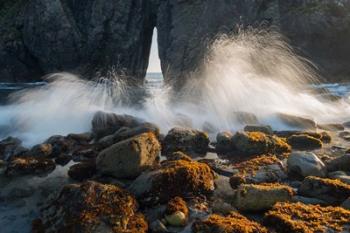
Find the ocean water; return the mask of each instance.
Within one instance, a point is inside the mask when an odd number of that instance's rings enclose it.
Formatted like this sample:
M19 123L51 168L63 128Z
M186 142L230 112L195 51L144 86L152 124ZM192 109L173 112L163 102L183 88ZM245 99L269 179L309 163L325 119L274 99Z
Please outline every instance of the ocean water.
M132 115L158 125L163 133L176 126L189 127L200 129L210 129L213 139L217 132L225 130L237 131L244 127L237 117L238 113L242 112L255 114L261 124L271 125L275 130L291 129L276 116L281 113L310 118L319 123L341 123L350 120L350 108L349 99L350 83L323 84L318 81L317 68L312 63L297 55L278 33L250 30L233 35L219 37L208 49L205 63L196 71L182 78L187 81L181 90L174 90L172 86L164 82L160 73L149 73L143 85L130 87L126 84L125 79L112 70L106 77L95 77L94 81L88 81L67 73L52 74L40 83L18 85L12 84L1 84L0 92L13 93L3 100L4 104L0 108L0 139L11 135L20 138L27 147L43 141L53 135L66 135L70 133L79 133L91 130L91 119L96 111L104 111ZM131 105L137 99L139 104Z

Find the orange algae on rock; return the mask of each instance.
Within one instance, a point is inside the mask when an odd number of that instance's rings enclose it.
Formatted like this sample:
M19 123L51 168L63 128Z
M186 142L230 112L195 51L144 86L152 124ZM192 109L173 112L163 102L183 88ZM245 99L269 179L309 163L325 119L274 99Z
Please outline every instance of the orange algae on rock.
M211 169L207 164L202 163L191 160L176 160L172 161L166 161L162 163L161 167L156 174L152 183L152 193L158 194L161 200L167 200L170 198L178 196L184 196L188 194L208 194L212 192L214 188L214 174Z
M322 207L318 205L307 205L299 203L278 203L268 212L267 212L264 218L264 224L279 233L285 233L294 232L303 233L326 232L348 232L350 229L350 211L344 209L339 207Z
M230 214L224 217L220 215L214 214L210 215L206 220L200 220L195 222L192 227L192 232L197 233L221 233L225 232L230 233L266 233L269 231L264 227L260 225L260 224L250 220L240 214L235 212L231 212Z
M266 153L279 154L288 152L292 151L290 147L285 141L285 140L276 136L267 135L261 132L237 132L232 138L232 142L235 148L245 154L251 155L268 154Z
M135 198L126 191L114 185L106 185L95 182L89 181L79 185L75 184L65 186L58 197L51 203L47 207L43 209L41 221L46 232L85 232L89 233L98 232L132 233L141 232L147 232L148 225L143 215L137 212L137 204Z
M253 183L254 177L257 175L258 171L262 171L266 173L266 178L270 178L261 182L275 182L280 181L277 174L284 173L284 169L280 160L276 156L272 155L263 155L258 157L242 162L234 164L233 168L238 170L238 173L234 174L230 179L230 183L232 188L237 188L240 184L245 183Z
M272 155L264 155L245 161L240 163L234 164L233 168L238 169L241 174L253 174L257 171L258 171L261 166L276 164L280 163L280 161L276 156Z
M337 179L329 179L310 176L304 179L299 189L299 191L302 195L314 197L325 201L332 204L340 204L347 199L350 195L350 185L347 184Z

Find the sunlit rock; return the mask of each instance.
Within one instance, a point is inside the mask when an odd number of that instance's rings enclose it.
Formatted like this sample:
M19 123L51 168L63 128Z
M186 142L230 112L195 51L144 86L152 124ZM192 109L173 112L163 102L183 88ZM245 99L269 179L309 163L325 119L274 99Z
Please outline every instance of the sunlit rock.
M291 201L294 194L294 192L292 188L288 186L275 183L271 183L269 184L263 184L259 185L245 184L239 186L233 199L233 205L240 210L245 211L260 211L269 209L278 202L286 202Z
M134 178L141 174L145 170L150 168L158 163L158 159L159 155L161 149L160 144L156 137L153 133L149 132L150 133L144 133L126 140L122 141L111 146L100 152L97 158L96 163L97 169L100 173L113 176L117 178Z
M279 154L287 152L290 152L291 148L283 139L276 136L267 135L263 133L259 132L237 132L232 138L232 142L235 148L239 151L245 154L252 155L266 154L269 153L275 154Z
M346 200L350 195L350 185L346 184L339 180L335 179L327 179L310 176L310 177L305 178L301 185L299 189L299 193L304 196L312 197L317 198L326 202L330 204L340 204Z
M164 161L159 168L152 171L145 172L138 177L132 184L129 189L138 197L151 199L156 202L166 202L172 198L177 196L181 197L185 197L190 194L195 195L201 194L206 195L212 194L214 187L214 174L208 165L190 160L173 160L171 161Z

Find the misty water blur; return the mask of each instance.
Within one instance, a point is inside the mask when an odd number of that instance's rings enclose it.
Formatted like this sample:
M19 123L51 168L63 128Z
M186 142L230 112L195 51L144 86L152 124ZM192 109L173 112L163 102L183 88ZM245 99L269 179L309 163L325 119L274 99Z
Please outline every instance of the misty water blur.
M330 102L309 92L307 87L318 84L315 68L303 58L298 57L278 33L262 31L243 31L238 34L230 36L223 36L217 39L209 49L205 62L199 69L197 73L187 77L188 81L183 89L175 94L181 97L174 101L172 87L162 82L160 74L150 74L143 85L135 88L146 91L141 105L133 106L124 104L126 99L134 97L138 92L130 93L130 89L125 82L125 78L112 71L105 77L99 77L94 81L87 81L68 73L53 74L48 77L46 85L18 92L11 96L11 104L0 107L0 125L3 136L16 136L23 140L25 145L32 145L43 141L52 135L84 132L90 130L92 117L95 112L100 110L120 114L130 114L157 124L165 134L173 126L189 126L200 129L205 125L209 126L217 131L222 130L236 130L244 127L237 119L234 113L241 112L255 113L261 123L269 124L275 129L287 129L277 118L276 113L285 113L309 117L321 123L346 121L350 115L350 107L345 98L336 102Z

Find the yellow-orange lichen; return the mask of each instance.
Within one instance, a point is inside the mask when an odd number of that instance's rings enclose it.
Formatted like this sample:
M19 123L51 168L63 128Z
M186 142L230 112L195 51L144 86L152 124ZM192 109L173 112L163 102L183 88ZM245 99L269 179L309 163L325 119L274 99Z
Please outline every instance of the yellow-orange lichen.
M152 187L152 193L158 195L160 199L165 201L173 197L179 196L183 196L189 193L196 194L206 194L211 193L214 187L214 175L211 169L207 164L201 163L191 160L192 161L184 160L175 160L173 161L167 161L163 162L161 168L159 168L158 172L153 182Z
M326 232L330 232L329 230L336 232L340 232L344 230L345 225L349 225L350 221L350 211L344 209L339 207L321 207L318 205L307 205L299 203L277 203L265 216L264 220L264 224L270 227L278 232L298 232L303 233Z
M147 222L142 214L136 213L137 209L137 204L135 198L125 190L113 185L105 185L90 181L78 185L74 184L65 186L57 199L49 206L47 212L54 208L56 214L42 214L47 217L41 220L49 233L52 229L50 227L55 226L55 230L59 232L75 232L79 231L86 232L95 232L92 230L99 226L104 226L117 233L135 232L147 232L148 228Z
M263 155L258 157L257 157L243 162L234 164L233 167L234 168L239 170L240 174L253 174L257 171L258 171L260 167L274 164L278 164L280 161L276 156L272 155Z
M269 231L264 227L260 225L260 224L249 220L245 217L240 214L235 212L231 212L230 214L224 217L216 214L210 215L208 219L200 221L195 222L192 227L192 231L195 233L216 233L220 232L245 233L266 233Z

